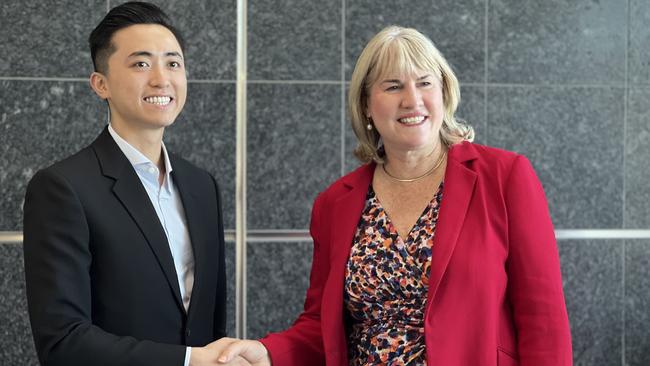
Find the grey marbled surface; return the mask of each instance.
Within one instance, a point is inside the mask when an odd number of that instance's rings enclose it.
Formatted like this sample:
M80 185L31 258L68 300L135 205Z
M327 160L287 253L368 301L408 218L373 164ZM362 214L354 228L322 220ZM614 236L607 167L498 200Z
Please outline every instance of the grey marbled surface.
M623 296L622 280L623 240L573 240L558 242L563 278L563 284L572 334L574 366L621 365L623 322L622 318Z
M27 184L36 171L72 154L91 143L107 123L107 108L92 92L88 84L79 82L13 81L0 81L0 198L0 230L15 231L22 229L22 205Z
M542 1L530 0L494 0L489 2L489 50L488 65L489 81L496 83L578 84L614 84L623 85L625 78L625 63L627 18L625 2L620 0L577 0L573 1L557 0Z
M304 229L308 227L312 204L317 194L339 177L341 168L340 85L250 84L249 88L247 140L248 160L247 211L249 229Z
M530 159L545 190L556 229L597 228L622 228L623 204L623 161L624 147L623 126L624 90L619 88L545 87L489 87L488 102L488 140L490 145L522 153Z
M247 320L248 324L247 337L253 339L260 338L271 332L281 331L289 327L302 311L306 292L309 282L309 271L311 267L312 253L312 243L248 243L247 273Z

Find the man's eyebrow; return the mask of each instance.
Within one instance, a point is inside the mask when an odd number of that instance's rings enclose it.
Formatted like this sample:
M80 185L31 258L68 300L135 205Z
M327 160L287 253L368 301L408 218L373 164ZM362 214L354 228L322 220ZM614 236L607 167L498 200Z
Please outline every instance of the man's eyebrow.
M134 57L143 56L148 57L152 57L153 55L151 52L147 51L135 51L128 56L129 58ZM183 59L182 55L178 52L174 51L164 52L164 56L169 57L177 57L181 59Z
M152 55L152 53L148 51L136 51L132 53L127 57L132 58L130 57L144 56L151 57Z

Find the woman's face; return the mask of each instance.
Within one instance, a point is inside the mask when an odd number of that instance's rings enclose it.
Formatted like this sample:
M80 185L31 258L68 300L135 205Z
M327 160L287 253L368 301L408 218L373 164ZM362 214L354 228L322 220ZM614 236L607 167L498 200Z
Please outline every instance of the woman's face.
M387 153L394 151L408 152L413 151L431 152L439 142L439 131L442 125L444 110L443 98L441 84L436 75L430 72L416 70L415 75L404 75L390 74L377 80L370 89L366 114L372 118L373 124L381 136Z

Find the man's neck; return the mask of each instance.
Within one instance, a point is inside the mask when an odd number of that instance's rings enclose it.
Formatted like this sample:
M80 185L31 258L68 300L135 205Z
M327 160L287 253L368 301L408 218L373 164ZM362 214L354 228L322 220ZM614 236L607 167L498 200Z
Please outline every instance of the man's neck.
M137 129L125 124L112 122L111 125L117 134L150 160L158 167L162 173L165 169L162 153L162 140L164 132L164 128L156 129Z

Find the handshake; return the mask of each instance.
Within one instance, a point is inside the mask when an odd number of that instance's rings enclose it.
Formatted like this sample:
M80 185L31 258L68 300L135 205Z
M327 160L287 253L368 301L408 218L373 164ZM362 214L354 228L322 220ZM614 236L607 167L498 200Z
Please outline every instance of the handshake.
M193 347L191 353L189 365L195 366L221 365L226 366L230 365L245 366L271 366L271 360L267 350L262 343L256 340L242 340L231 338L222 338L203 347Z

